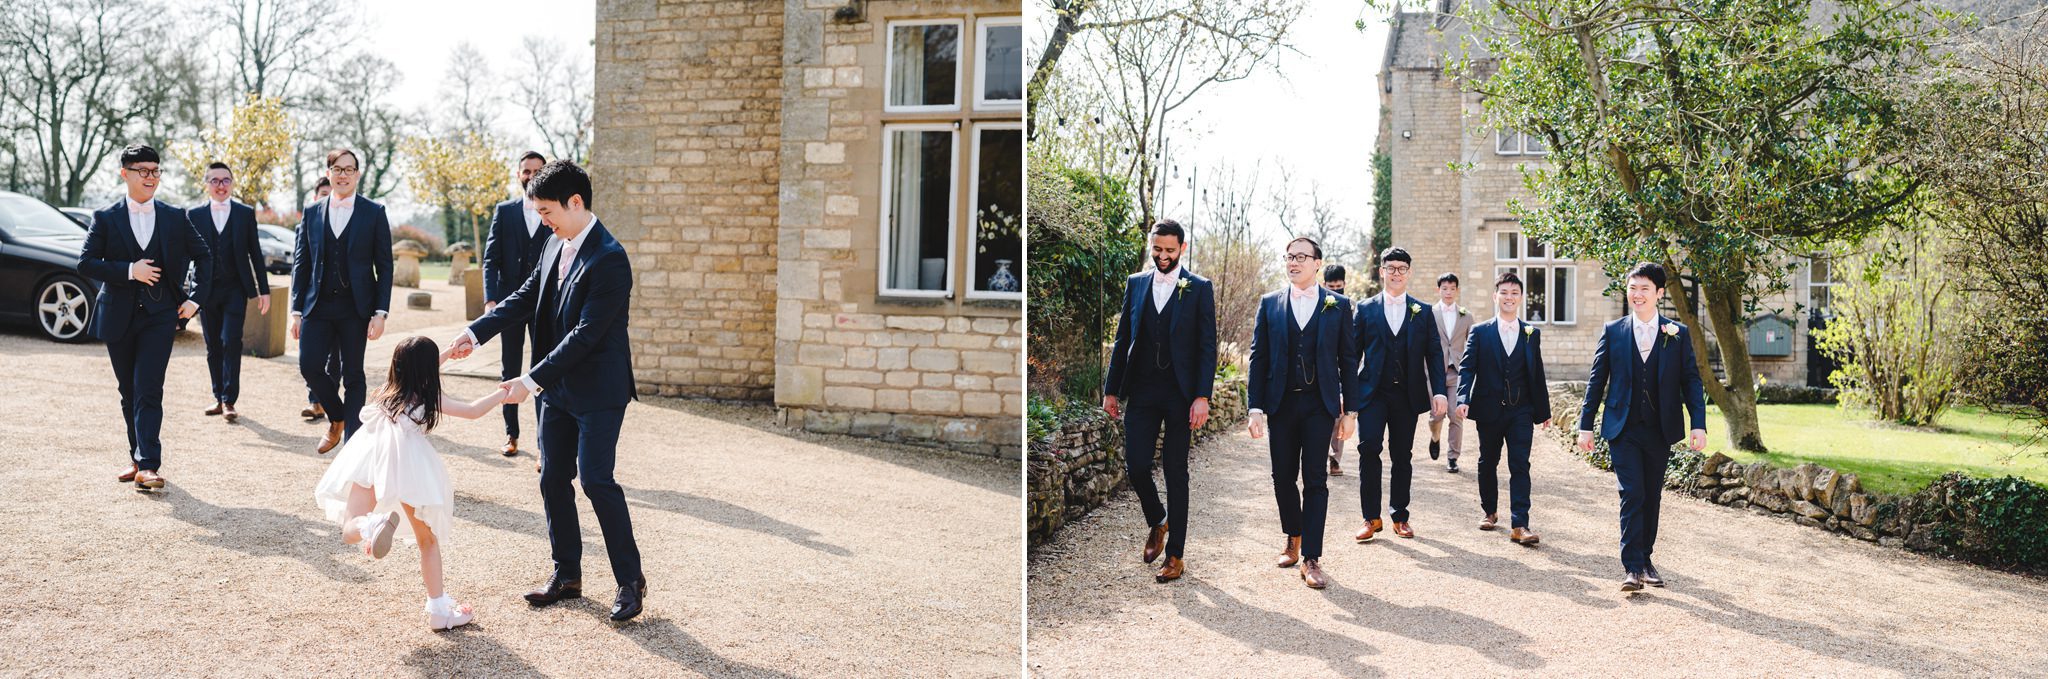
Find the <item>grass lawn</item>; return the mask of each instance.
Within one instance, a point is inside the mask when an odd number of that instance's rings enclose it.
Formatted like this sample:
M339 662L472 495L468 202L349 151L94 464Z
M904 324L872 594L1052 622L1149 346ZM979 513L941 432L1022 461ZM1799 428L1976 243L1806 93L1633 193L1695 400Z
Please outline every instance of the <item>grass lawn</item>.
M1731 451L1722 432L1724 425L1717 407L1709 405L1709 453L1720 451L1746 464L1762 458L1775 466L1790 467L1806 461L1858 475L1866 490L1899 494L1913 493L1950 470L1988 477L2015 475L2048 485L2048 453L2038 444L2022 448L2030 436L2027 424L2017 418L1973 408L1952 408L1939 418L1936 428L1912 429L1867 420L1861 413L1825 404L1768 404L1759 406L1760 424L1765 445L1773 451L1762 456Z
M422 261L420 267L422 280L437 280L444 281L448 278L451 266L449 261L430 262Z

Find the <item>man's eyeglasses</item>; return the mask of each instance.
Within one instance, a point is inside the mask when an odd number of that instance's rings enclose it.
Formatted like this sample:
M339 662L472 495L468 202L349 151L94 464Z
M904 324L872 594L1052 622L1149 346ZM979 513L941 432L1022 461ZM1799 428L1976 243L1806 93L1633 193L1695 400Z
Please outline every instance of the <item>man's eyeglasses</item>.
M205 180L205 183L209 185L223 186L232 184L233 180L232 178L210 178Z
M359 168L353 167L331 166L328 169L331 174L340 175L354 175L359 172Z
M1396 265L1384 265L1380 268L1385 272L1390 274L1405 275L1411 271L1411 267L1404 265L1394 266Z
M146 168L128 167L124 166L123 169L134 173L140 177L146 179L150 179L159 178L162 173L160 169L154 168Z
M1314 260L1316 257L1311 254L1293 253L1288 253L1281 257L1284 263L1302 263Z

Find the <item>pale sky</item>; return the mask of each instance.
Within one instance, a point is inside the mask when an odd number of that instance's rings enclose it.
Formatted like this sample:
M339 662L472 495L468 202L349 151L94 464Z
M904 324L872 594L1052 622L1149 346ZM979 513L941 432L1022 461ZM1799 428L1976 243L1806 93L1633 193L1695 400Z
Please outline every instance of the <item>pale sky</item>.
M1211 86L1183 109L1199 138L1192 145L1175 141L1174 155L1182 157L1180 184L1171 189L1163 213L1186 212L1190 203L1186 180L1191 165L1200 165L1207 177L1219 165L1228 162L1244 174L1263 159L1261 198L1282 164L1292 167L1294 182L1304 193L1311 179L1321 183L1327 195L1337 197L1345 215L1362 229L1369 228L1371 211L1371 154L1378 121L1377 73L1389 28L1384 14L1367 14L1363 3L1350 0L1311 0L1291 30L1297 53L1282 53L1276 64L1245 80ZM1279 227L1268 220L1260 225L1277 248L1284 238ZM1354 25L1361 18L1367 23L1362 33Z
M364 46L397 65L404 77L387 97L410 111L434 105L447 67L450 52L462 41L472 42L491 62L499 83L513 77L512 67L524 36L535 35L552 38L563 45L568 54L581 54L587 64L594 57L595 0L363 0ZM539 147L541 142L516 106L508 100L502 105L497 127L507 140Z

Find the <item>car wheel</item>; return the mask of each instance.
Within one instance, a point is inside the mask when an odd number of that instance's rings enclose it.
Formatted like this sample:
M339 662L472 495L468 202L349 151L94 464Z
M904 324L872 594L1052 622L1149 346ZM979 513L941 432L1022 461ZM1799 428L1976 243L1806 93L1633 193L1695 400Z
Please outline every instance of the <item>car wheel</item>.
M38 327L47 338L60 342L80 342L86 339L86 327L91 317L93 299L89 296L87 286L79 279L68 276L59 276L46 281L38 290L36 298L36 317Z

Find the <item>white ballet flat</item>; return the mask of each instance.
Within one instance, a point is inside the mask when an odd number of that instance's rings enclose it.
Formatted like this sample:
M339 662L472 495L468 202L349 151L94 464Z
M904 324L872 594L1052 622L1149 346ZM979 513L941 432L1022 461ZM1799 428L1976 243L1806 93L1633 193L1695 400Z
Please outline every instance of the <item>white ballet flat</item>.
M398 517L396 511L365 522L359 518L359 532L363 539L365 552L373 558L380 559L389 553L397 525Z
M434 612L430 601L428 616L428 623L430 628L437 631L442 631L469 624L474 618L474 613L472 607L466 604L452 607L450 611L444 614Z

